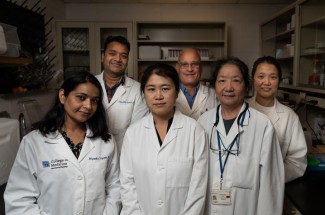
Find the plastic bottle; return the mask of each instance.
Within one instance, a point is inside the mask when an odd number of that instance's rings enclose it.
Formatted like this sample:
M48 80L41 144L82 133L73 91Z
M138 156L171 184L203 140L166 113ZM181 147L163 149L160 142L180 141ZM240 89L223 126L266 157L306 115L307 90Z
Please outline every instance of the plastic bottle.
M320 74L317 63L318 63L318 59L314 58L316 59L313 59L313 74L309 76L309 83L310 85L319 86L320 84Z

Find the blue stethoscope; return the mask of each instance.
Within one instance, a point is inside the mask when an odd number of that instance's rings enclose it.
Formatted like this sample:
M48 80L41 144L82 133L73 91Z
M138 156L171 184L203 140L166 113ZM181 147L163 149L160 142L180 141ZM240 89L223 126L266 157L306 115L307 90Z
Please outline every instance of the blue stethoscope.
M220 136L220 132L216 129L216 137L218 144L218 149L213 148L212 145L212 138L213 128L217 126L219 122L219 116L220 104L218 105L216 113L216 120L212 128L210 138L210 149L214 152L218 152L220 169L220 189L222 189L223 177L223 173L230 154L239 156L240 131L240 127L243 127L243 123L248 112L248 117L250 117L249 105L246 101L244 110L240 113L237 119L238 133L228 147L226 148ZM226 157L224 162L223 164L222 159L223 153L226 153ZM236 144L237 148L236 150L233 150L233 146Z

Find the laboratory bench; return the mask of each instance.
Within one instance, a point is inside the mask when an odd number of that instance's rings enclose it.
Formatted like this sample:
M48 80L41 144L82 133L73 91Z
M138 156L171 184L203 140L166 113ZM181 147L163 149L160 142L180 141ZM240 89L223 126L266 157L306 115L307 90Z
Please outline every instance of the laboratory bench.
M285 195L293 204L299 211L303 215L325 215L325 171L316 171L307 169L307 170L303 177L301 177L293 181L286 183L285 188Z

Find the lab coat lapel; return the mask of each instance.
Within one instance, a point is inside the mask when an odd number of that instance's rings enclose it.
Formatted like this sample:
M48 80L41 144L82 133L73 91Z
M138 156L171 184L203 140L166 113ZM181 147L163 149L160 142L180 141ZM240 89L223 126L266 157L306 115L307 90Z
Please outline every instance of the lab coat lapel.
M149 145L152 145L154 147L157 152L161 149L158 138L156 132L154 123L152 114L151 113L145 118L147 119L144 124L144 129L148 129L149 133L148 131L149 134L147 138L149 138L149 143L153 143Z
M53 146L53 150L64 157L64 158L68 159L68 161L74 165L79 169L81 169L81 168L77 159L66 142L62 135L57 131L56 133L48 135L47 139L45 140L46 142L47 143L52 145Z
M116 89L116 93L115 91L114 95L109 104L109 107L113 105L113 104L119 100L119 99L126 91L125 87L122 85L121 85Z
M202 103L204 103L204 102L207 98L208 94L208 90L207 88L203 89L204 88L200 86L195 99L194 102L194 103L192 107L192 112L198 111L196 110L199 109ZM202 110L200 111L205 111L203 110Z
M161 147L161 150L166 147L176 138L177 138L178 130L183 127L183 125L179 117L180 113L176 108L175 112L172 125L171 126L165 138Z
M184 111L185 110L187 111L183 113L186 115L190 115L191 111L191 109L183 92L180 89L178 96L179 97L178 100L180 101L177 101L177 105L179 105L180 109ZM183 101L185 102L180 102Z
M283 108L281 108L278 104L278 103L277 99L274 99L275 104L274 102L275 110L276 110L275 113L270 116L269 116L271 121L274 126L276 123L280 118L278 113L280 113L284 112Z
M108 99L106 94L105 83L103 75L105 73L103 72L99 75L98 79L102 87L103 94L104 94L103 99L103 103L105 110L109 105Z
M249 120L249 110L244 114L243 114L239 120L240 125L238 125L238 118L245 109L246 104L244 103L241 108L241 109L234 122L230 130L226 136L227 144L230 144L236 137L238 133L240 133L244 132L247 127ZM223 127L223 131L225 132L224 128L224 124ZM219 115L221 118L222 120L222 117L223 116Z
M83 144L82 149L79 156L78 160L79 162L83 161L84 158L91 152L94 147L95 149L95 147L93 143L89 138L85 138L85 140Z
M87 133L83 144L82 149L79 156L78 161L81 162L89 153L91 151L95 148L93 141L89 138L86 137L91 136L92 136L92 131L91 133L89 129L87 129Z

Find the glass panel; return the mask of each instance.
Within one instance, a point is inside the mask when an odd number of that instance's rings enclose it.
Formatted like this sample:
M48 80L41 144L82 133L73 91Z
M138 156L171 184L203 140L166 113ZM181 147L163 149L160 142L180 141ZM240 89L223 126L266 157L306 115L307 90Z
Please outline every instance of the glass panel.
M81 71L90 71L90 66L89 43L89 28L62 28L62 36L63 58L63 62L64 74L65 78L66 78L75 73Z
M308 87L325 89L325 82L324 78L325 74L325 0L311 0L302 5L301 10L301 23L302 23L300 35L301 38L300 43L300 49L299 72L299 80L298 84L301 86L308 86Z

